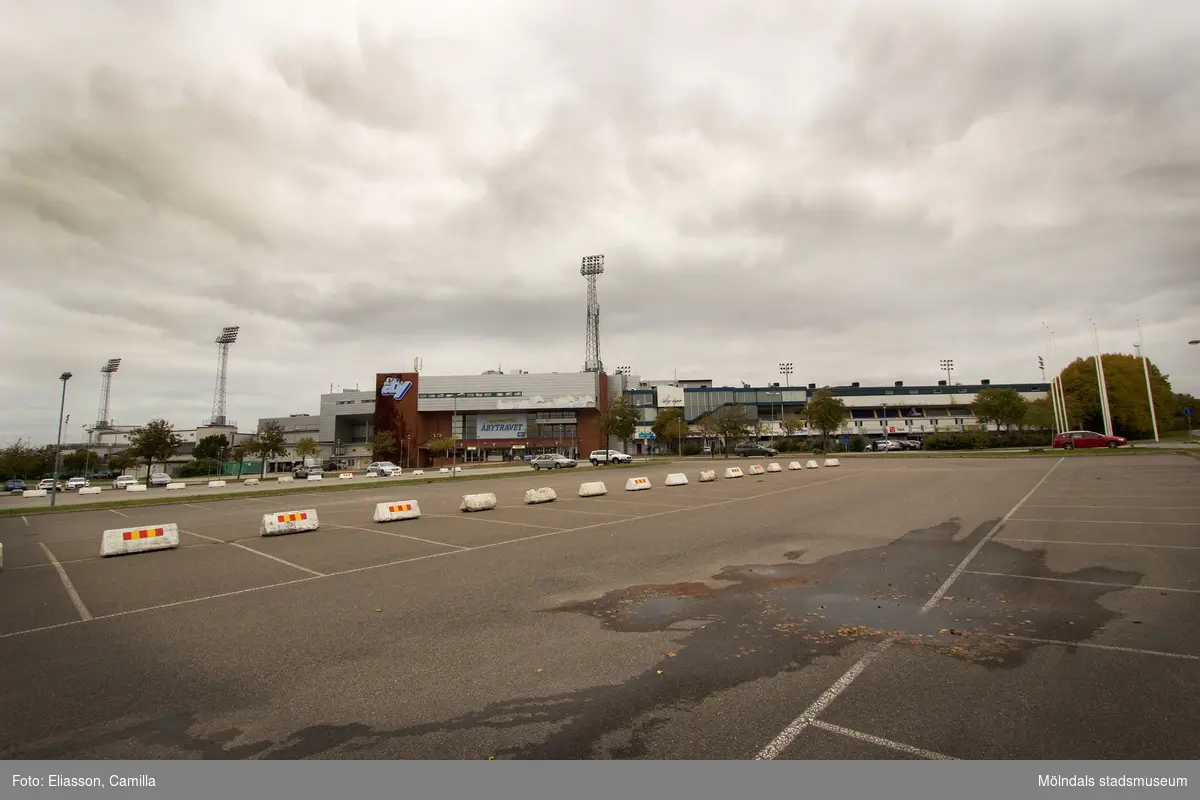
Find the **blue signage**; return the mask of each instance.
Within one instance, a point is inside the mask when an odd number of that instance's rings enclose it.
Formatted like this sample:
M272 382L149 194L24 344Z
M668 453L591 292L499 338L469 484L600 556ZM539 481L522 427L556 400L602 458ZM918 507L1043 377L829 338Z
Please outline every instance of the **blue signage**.
M636 438L643 439L656 439L655 434L651 432L638 432Z
M1188 407L1184 409L1184 414L1189 417L1193 415L1193 409L1190 407Z
M388 377L385 381L381 389L380 394L384 396L389 396L394 398L398 401L403 399L412 387L412 381L402 381L394 377Z

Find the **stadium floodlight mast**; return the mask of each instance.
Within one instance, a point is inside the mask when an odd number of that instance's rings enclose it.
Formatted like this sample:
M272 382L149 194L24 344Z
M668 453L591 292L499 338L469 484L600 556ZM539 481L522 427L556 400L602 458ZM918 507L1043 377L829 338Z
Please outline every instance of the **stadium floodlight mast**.
M226 394L228 355L230 345L237 341L239 326L226 326L215 340L219 350L218 372L212 414L211 424L215 426L224 426L226 422Z
M65 395L67 382L72 376L70 371L61 373L60 378L62 382L62 392L60 404L60 415L58 425L54 469L51 479L50 495L52 508L56 505L57 487L61 461L61 446L63 423L63 413L65 409Z
M954 367L953 359L943 359L939 362L941 370L947 372L947 386L952 385L951 374Z
M779 364L780 372L785 377L785 386L790 387L790 377L793 373L794 370L792 362L782 362Z
M603 372L603 365L600 357L599 344L599 309L596 280L604 271L604 255L583 256L580 272L587 280L587 312L584 372Z
M102 429L108 428L110 424L110 400L112 376L119 368L121 361L120 357L108 360L101 369L102 379L102 388L100 404L97 415L96 427Z

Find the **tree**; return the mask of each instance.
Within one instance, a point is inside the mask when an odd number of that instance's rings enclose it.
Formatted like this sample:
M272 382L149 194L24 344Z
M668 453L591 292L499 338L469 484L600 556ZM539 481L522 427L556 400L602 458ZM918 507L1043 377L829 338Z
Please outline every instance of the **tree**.
M263 424L257 434L255 452L262 460L261 475L265 477L267 461L287 454L289 449L284 431L280 423L272 420Z
M64 470L70 473L77 473L81 475L85 475L88 468L89 464L94 463L99 459L86 449L78 449L63 456L61 463Z
M722 442L726 457L729 458L729 442L746 438L755 428L743 405L724 405L714 413L713 417Z
M395 435L391 430L377 431L372 443L372 460L379 461L387 460L395 454L397 443Z
M608 439L615 438L622 442L628 451L628 443L633 437L641 417L639 409L630 404L627 398L622 396L611 402L600 418L600 432L604 439L606 448Z
M251 437L241 443L234 445L231 449L231 457L238 463L238 478L242 477L242 466L247 455L256 452L257 448L257 441L255 437Z
M844 401L826 389L817 390L815 396L806 404L805 413L809 426L819 431L822 436L822 450L828 450L828 436L843 426L846 416L846 409Z
M0 477L17 477L27 479L40 476L46 468L43 464L45 460L43 450L34 447L22 440L18 440L0 451Z
M792 437L804 428L804 423L802 417L794 414L784 416L781 422L781 426L784 432L787 437Z
M1054 424L1054 411L1048 398L1041 398L1036 400L1028 402L1023 422L1024 428L1039 430L1051 430Z
M455 443L453 439L449 437L436 437L427 441L426 445L432 453L439 456L443 456L453 448Z
M652 427L652 431L657 439L677 446L682 456L682 441L690 435L690 429L684 418L684 411L679 408L669 408L658 414Z
M108 466L111 471L122 473L136 465L137 461L137 456L128 449L111 455L108 460Z
M315 457L319 451L319 445L317 441L310 437L303 437L295 443L296 456L302 460L309 458Z
M712 441L712 449L713 455L715 458L720 433L719 426L713 414L709 413L702 416L697 422L695 427L706 443Z
M176 434L171 424L163 419L154 419L145 425L135 429L129 435L131 446L127 452L146 463L148 476L152 471L154 461L164 462L177 453L183 445L183 439Z
M1195 397L1187 393L1174 393L1173 416L1168 420L1159 417L1159 426L1173 431L1194 429L1196 427L1195 416L1190 420L1184 412L1189 408L1193 409L1193 414L1200 408L1200 404Z
M1153 433L1146 390L1145 377L1141 360L1131 355L1114 353L1102 355L1103 364L1114 433L1132 439L1143 438ZM1071 428L1103 431L1095 357L1077 359L1063 369L1061 377ZM1160 422L1171 417L1176 403L1168 377L1163 375L1153 363L1147 361L1155 404L1155 413Z
M1027 401L1013 388L982 389L975 397L971 404L971 413L983 424L994 423L998 433L1002 425L1009 430L1023 421L1027 413Z
M196 460L201 460L220 459L227 449L229 445L228 438L223 434L206 436L198 441L193 450L193 455Z

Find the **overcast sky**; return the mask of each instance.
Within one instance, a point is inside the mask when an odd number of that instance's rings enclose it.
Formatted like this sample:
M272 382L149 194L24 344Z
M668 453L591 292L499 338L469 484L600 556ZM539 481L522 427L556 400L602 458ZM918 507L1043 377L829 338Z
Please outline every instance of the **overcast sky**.
M778 362L795 363L794 383L934 383L940 358L953 358L961 382L1037 380L1043 321L1056 331L1059 363L1091 352L1091 316L1106 351L1131 351L1140 312L1147 351L1181 390L1200 391L1200 288L1200 26L1193 2L716 2L346 2L0 1L0 334L0 444L21 436L53 442L62 370L74 372L66 400L73 440L96 415L104 360L120 356L110 414L119 425L161 416L186 429L210 417L221 326L242 326L230 358L228 415L248 431L260 416L316 411L319 392L373 382L375 372L408 370L419 355L428 374L478 373L484 370L579 371L584 358L585 286L579 259L600 252L601 356L609 371L626 364L647 378L710 378L720 383L779 381Z

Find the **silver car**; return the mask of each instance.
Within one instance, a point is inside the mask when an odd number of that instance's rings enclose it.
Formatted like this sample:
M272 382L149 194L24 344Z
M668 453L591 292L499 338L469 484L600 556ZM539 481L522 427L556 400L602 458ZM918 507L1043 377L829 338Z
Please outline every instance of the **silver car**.
M574 460L558 454L543 454L534 457L530 463L536 471L545 468L550 469L575 467L578 463Z

